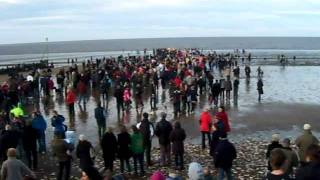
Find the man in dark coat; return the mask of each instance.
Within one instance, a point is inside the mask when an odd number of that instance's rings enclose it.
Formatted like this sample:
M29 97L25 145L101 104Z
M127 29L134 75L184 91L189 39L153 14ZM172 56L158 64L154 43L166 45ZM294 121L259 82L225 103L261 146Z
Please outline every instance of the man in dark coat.
M104 162L105 166L105 169L109 169L107 170L113 171L113 163L115 159L117 150L117 140L113 132L113 129L109 127L108 131L104 134L101 141L101 145L103 153Z
M216 81L213 85L211 89L211 92L213 97L214 105L216 106L218 105L218 101L219 97L218 99L220 92L220 84L218 80L216 80Z
M237 105L238 103L238 97L239 83L240 83L238 78L235 78L233 82L233 91L234 97L233 95L234 100L233 98L234 101L234 104Z
M237 157L236 149L232 143L228 141L227 136L227 134L223 132L224 133L220 133L220 139L218 144L215 150L215 166L218 170L218 175L219 179L224 179L225 174L227 175L227 179L229 180L232 179L232 170L231 172L232 164L233 160Z
M157 123L155 131L155 135L159 138L160 152L160 162L161 166L165 165L166 164L170 164L171 160L170 156L171 150L170 140L169 137L172 130L173 129L171 123L166 120L166 113L162 112L161 116L161 121Z
M184 141L186 138L186 134L184 130L184 129L181 128L181 126L180 122L177 121L174 125L174 128L170 134L170 136L169 138L172 143L172 152L175 156L175 165L176 169L178 169L183 170L184 168L183 164L184 164L183 156L184 152Z
M297 170L296 177L297 180L319 180L320 178L320 149L319 145L313 145L315 144L311 145L310 145L308 149L306 151L306 155L305 153L306 159L307 161L305 165Z
M106 120L105 111L103 107L101 107L101 103L99 101L97 104L97 108L95 108L95 117L97 122L98 128L98 132L99 138L100 140L102 136L105 132L106 128Z
M148 113L143 113L143 120L137 125L139 129L143 136L143 143L146 157L146 161L148 166L151 166L151 154L152 139L154 132L153 124L148 120Z
M7 150L10 148L16 148L18 145L19 140L21 136L19 132L15 130L12 130L12 127L10 125L6 125L5 129L2 133L0 139L0 148L1 158L0 160L3 161L7 159Z
M118 135L118 157L120 160L120 167L121 173L124 173L124 166L125 162L128 170L128 172L131 172L131 167L129 162L130 158L132 155L132 153L130 149L131 143L131 137L129 133L128 133L126 128L123 124L121 127L120 125L120 131L121 131Z
M257 83L258 98L259 103L261 100L261 95L264 94L263 89L263 85L264 87L262 79L260 77Z
M279 134L273 134L272 137L271 145L270 143L267 148L266 157L268 161L268 170L272 171L270 170L272 170L270 162L269 158L270 160L270 157L271 151L276 148L283 148L283 146L279 143L280 139Z
M26 156L28 164L28 167L32 169L37 169L38 162L37 147L37 130L33 128L32 128L31 124L27 124L27 125L24 129L23 135L22 140L23 138L23 146Z
M102 180L102 178L98 171L94 166L93 157L94 159L94 150L92 144L88 141L86 139L84 135L80 135L79 138L79 142L76 149L76 155L80 160L80 166L79 166L87 175L90 179L101 180Z
M71 162L72 158L71 153L73 151L74 147L73 145L68 143L63 139L62 139L61 135L57 134L56 134L51 144L52 148L53 155L55 156L59 164L59 170L57 174L57 180L61 180L63 179L68 180L70 177L71 166ZM64 174L64 178L62 178L63 176ZM65 170L65 174L64 172Z
M117 109L118 117L120 116L120 112L121 110L124 111L124 105L123 101L124 103L123 96L123 90L120 85L117 85L114 93L114 97L116 98Z

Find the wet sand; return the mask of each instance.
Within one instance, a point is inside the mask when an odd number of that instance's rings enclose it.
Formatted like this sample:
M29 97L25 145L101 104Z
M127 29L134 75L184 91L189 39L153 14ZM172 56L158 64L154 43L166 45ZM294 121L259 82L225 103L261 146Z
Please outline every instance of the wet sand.
M257 102L257 94L256 85L257 79L255 75L256 65L252 67L253 74L250 83L246 83L245 75L241 74L239 90L239 101L238 106L234 105L232 99L228 108L232 131L230 135L231 140L240 144L248 139L253 139L257 141L269 141L271 134L276 132L280 133L282 137L290 137L294 139L298 136L304 123L310 123L319 138L320 126L319 120L320 114L320 97L317 93L320 88L320 67L314 66L288 67L284 68L277 66L263 66L264 74L264 93L262 103ZM98 147L98 137L96 121L94 117L94 109L99 98L97 91L92 91L88 97L88 101L85 105L75 105L76 114L73 121L67 114L67 108L64 102L64 97L55 96L49 99L41 99L39 105L41 111L44 115L48 123L47 136L48 147L50 151L50 142L52 138L52 129L50 123L50 119L52 115L52 110L55 109L61 114L65 116L67 125L76 132L77 136L84 133L94 145ZM188 137L187 142L194 144L200 144L199 117L202 110L207 104L208 99L206 95L200 96L199 103L196 108L195 114L186 115L182 115L176 118L173 117L173 107L170 101L168 91L160 88L158 94L158 110L153 114L151 111L149 103L149 90L145 88L144 99L145 109L142 111L151 113L150 118L154 123L159 119L158 115L163 111L168 113L167 120L174 121L179 120L186 131ZM137 114L134 108L129 112L125 112L119 119L117 116L115 99L111 96L107 109L108 109L107 126L118 127L120 122L128 126L139 121L141 116ZM55 171L54 162L49 165L45 165L45 171L51 172ZM52 162L53 160L50 154L41 158L44 160ZM37 106L37 103L26 108L30 111ZM78 176L78 171L74 167L73 174ZM154 138L154 146L157 147L157 138ZM242 73L243 73L243 67L241 67ZM214 77L218 77L217 73Z

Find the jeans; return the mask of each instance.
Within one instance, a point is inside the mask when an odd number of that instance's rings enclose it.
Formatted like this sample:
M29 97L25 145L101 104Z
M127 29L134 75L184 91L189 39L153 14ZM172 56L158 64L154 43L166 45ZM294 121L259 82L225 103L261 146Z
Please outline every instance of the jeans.
M64 174L64 180L68 180L70 176L71 164L71 160L69 160L65 161L59 162L59 171L57 176L57 180L62 180L63 174ZM65 171L65 175L64 172L64 170Z
M224 180L226 174L227 177L227 180L233 180L231 168L230 169L226 169L218 168L218 180Z
M160 145L160 163L161 165L170 164L171 162L171 155L170 157L171 149L171 145L169 144L167 145Z
M184 161L183 154L181 153L177 153L179 154L175 154L175 164L176 168L180 167L182 170L183 168Z
M143 155L144 157L143 153L139 154L133 154L134 164L134 169L136 174L138 174L138 162L140 166L140 173L142 174L146 173L144 171L144 160Z
M86 101L86 99L85 94L81 94L80 93L79 98L78 104L79 104L83 101L85 105Z
M202 132L202 149L205 149L206 148L205 141L205 137L207 134L208 140L208 144L210 147L211 140L211 136L210 132L203 132L202 130L201 134Z
M121 173L124 173L124 169L125 163L129 173L130 171L131 173L131 168L129 160L129 158L125 159L124 158L120 158L120 167Z
M38 133L38 137L37 139L39 147L39 151L40 153L45 152L46 152L46 144L45 131L43 131L39 130Z

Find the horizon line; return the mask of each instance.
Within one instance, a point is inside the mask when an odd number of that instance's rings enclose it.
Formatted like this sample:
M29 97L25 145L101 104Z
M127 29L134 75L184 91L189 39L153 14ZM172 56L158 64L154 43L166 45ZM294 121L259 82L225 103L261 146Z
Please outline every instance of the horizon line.
M118 40L139 40L158 39L173 39L192 38L320 38L320 36L187 36L183 37L144 37L138 38L140 37L132 38L120 38L100 39L86 39L78 40L80 39L70 40L63 40L53 41L48 41L48 43L55 43L72 42L89 41L99 41ZM46 41L33 41L35 42L31 42L11 43L0 43L0 46L22 45L32 44L36 44L47 43ZM47 37L44 38L46 39L48 38L49 40L51 39Z

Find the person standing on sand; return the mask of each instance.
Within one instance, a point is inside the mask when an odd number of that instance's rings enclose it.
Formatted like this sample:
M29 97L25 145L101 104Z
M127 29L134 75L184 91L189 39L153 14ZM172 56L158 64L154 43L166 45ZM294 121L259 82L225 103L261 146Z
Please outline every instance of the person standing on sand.
M76 148L76 157L80 159L80 163L79 167L80 167L82 171L86 173L90 179L97 180L102 180L102 178L98 171L94 166L94 162L95 154L94 149L92 145L86 138L82 133L79 137L79 142Z
M67 127L64 123L65 119L64 116L60 115L55 109L53 112L53 117L51 119L51 124L53 128L54 126L54 134L61 134L64 139L65 137L65 132L67 131Z
M45 133L47 126L46 120L43 117L40 112L33 112L32 117L33 117L32 124L32 128L34 128L37 132L37 139L39 148L39 152L43 154L47 153L46 152L46 140Z
M172 144L172 153L175 157L175 168L178 169L183 170L184 168L184 140L186 139L186 135L185 130L181 128L181 126L180 122L176 121L174 125L174 129L171 132L169 138Z
M283 167L285 164L287 159L286 158L285 153L279 148L275 148L277 149L272 150L270 154L270 164L272 168L271 172L267 172L269 173L262 179L265 180L291 180L291 179L288 175L283 168Z
M305 166L300 167L297 171L296 174L296 179L299 180L318 180L320 176L320 146L318 145L310 145L306 151L305 156L306 161Z
M144 167L144 149L143 140L144 138L142 134L139 129L135 126L133 125L132 127L133 133L131 136L131 149L133 154L134 166L134 170L136 175L138 175L138 164L139 162L140 170L140 176L142 176L145 174Z
M170 155L171 153L171 146L169 137L172 130L173 129L171 123L166 120L166 113L164 112L161 113L161 118L160 122L157 123L155 130L155 135L158 136L159 140L160 150L160 164L161 166L170 165L171 161Z
M83 104L86 104L86 99L85 95L86 97L87 88L85 83L84 80L80 80L77 85L77 89L79 96L78 104L80 105L83 100Z
M210 145L211 141L211 135L210 133L211 127L210 127L212 123L212 119L211 115L209 111L210 110L209 108L205 108L203 112L201 114L199 122L200 124L200 129L202 136L202 149L204 150L206 148L205 137L206 135L208 138L208 145Z
M25 153L29 169L30 168L36 170L38 166L38 162L37 143L37 130L33 128L32 129L31 123L32 122L28 121L27 122L22 135L23 146Z
M296 153L290 146L291 143L290 140L291 139L285 138L282 143L283 147L282 149L286 156L287 162L285 166L285 171L288 175L292 175L293 171L293 167L297 167L299 164L298 157Z
M146 158L147 165L149 166L153 165L151 163L151 152L152 142L152 138L154 134L154 129L153 125L148 119L148 113L143 113L143 121L142 119L141 123L137 124L137 128L139 129L143 136L143 142Z
M105 109L101 106L101 102L99 102L98 101L97 106L94 111L95 115L95 118L97 122L98 128L98 134L100 141L102 137L105 132L106 128L106 113Z
M311 129L311 125L309 124L304 124L303 129L304 130L303 134L298 137L295 142L296 146L298 147L298 151L300 162L302 166L306 163L306 159L305 155L306 151L307 150L309 146L314 145L314 144L317 145L319 144L319 140L313 135Z
M259 103L261 100L261 95L264 94L263 90L263 86L264 86L263 82L261 78L260 77L257 83L258 98Z
M268 161L268 170L270 170L271 172L272 168L270 163L270 159L271 151L274 149L279 148L283 148L283 146L279 143L280 139L279 134L273 134L272 137L271 145L270 143L267 148L266 157Z
M218 105L219 96L220 92L220 84L218 80L216 80L216 81L213 85L211 89L212 97L213 95L213 101L216 108Z
M105 168L107 170L113 171L114 161L116 157L117 147L117 141L116 137L113 132L113 128L109 127L107 132L103 135L101 142L101 147L103 152L103 156Z
M75 115L74 104L76 100L76 96L72 88L69 88L67 94L66 99L66 103L68 106L70 116L71 115Z
M131 173L130 159L132 155L132 152L130 148L131 144L131 139L130 135L127 131L126 127L123 125L121 125L120 128L120 132L117 137L118 137L118 157L120 160L120 169L121 173L125 173L124 172L125 163L129 173L130 171Z
M120 117L120 112L121 110L124 111L124 92L120 85L117 85L115 89L114 96L116 98L117 110L118 117Z
M52 141L51 143L53 155L55 156L59 164L59 170L57 174L57 180L63 180L61 179L67 180L70 178L71 164L72 159L71 152L72 152L74 148L72 144L67 143L64 139L62 139L61 135L55 135L55 137Z
M225 110L225 107L224 106L220 106L217 113L215 115L216 119L220 120L221 122L222 120L223 126L223 132L227 133L231 131L229 120L228 116Z
M230 96L232 89L232 83L230 79L230 76L227 76L227 81L225 81L225 85L226 95L226 99L227 103L230 102Z
M232 164L234 159L236 159L237 155L237 154L236 150L234 146L227 138L227 133L224 133L224 132L220 134L219 142L215 150L214 155L214 163L216 168L218 168L218 180L224 180L225 175L227 176L227 180L231 180L233 179L232 174Z
M238 97L239 83L240 83L238 78L235 78L233 84L233 92L234 96L233 97L234 99L233 100L235 105L239 104L238 103Z

